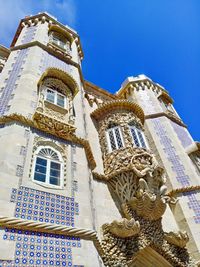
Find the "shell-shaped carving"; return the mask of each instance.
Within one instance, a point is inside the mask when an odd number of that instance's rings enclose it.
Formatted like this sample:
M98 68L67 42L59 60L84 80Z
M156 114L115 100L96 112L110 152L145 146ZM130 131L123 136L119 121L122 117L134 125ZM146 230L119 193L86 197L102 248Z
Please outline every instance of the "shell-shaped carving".
M179 247L184 248L189 240L189 238L187 232L183 232L179 231L176 233L173 232L165 233L165 236L164 236L167 241L171 244L173 244Z
M113 234L114 235L118 237L123 238L132 237L136 235L140 232L140 226L139 221L135 221L135 219L133 218L130 220L125 219L127 218L123 218L122 221L118 221L114 220L111 224L107 224L103 226L105 227L106 225L107 230Z
M164 197L163 199L160 195L156 195L149 193L151 192L142 192L140 191L137 195L137 196L132 198L128 203L130 205L131 209L135 210L137 214L138 215L145 218L146 219L152 220L156 220L160 218L164 213L166 209L166 202Z

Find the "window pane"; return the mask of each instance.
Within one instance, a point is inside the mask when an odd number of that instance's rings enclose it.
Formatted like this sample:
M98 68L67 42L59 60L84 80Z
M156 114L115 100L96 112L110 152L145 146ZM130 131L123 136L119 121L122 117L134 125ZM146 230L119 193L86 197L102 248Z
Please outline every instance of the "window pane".
M112 129L108 131L109 135L110 145L112 150L115 150L117 148L115 142L114 136L112 130Z
M115 134L117 142L118 148L124 147L123 146L123 145L121 137L119 128L115 128Z
M60 47L62 47L64 50L65 48L66 43L64 41L60 40L60 45L59 43Z
M44 158L37 157L36 162L36 164L44 166L48 165L47 164L47 160L43 159Z
M53 91L48 89L46 95L46 100L52 103L54 103L55 96L55 92L53 92Z
M53 36L52 39L55 44L59 45L59 39L55 36Z
M58 177L59 179L60 175L60 171L59 170L51 169L50 172L50 176Z
M142 147L146 148L146 146L143 135L142 134L139 129L138 131L137 129L138 136Z
M64 101L65 97L59 94L57 94L57 105L62 106L60 107L64 107Z
M50 176L50 184L60 186L60 179Z
M46 167L36 164L35 168L35 172L46 174Z
M45 182L46 176L45 174L35 172L34 175L34 180L40 181L41 182Z
M60 170L60 163L52 162L51 163L51 168L53 169Z
M136 133L134 127L130 127L131 131L132 137L136 146L139 147L140 146L138 138Z

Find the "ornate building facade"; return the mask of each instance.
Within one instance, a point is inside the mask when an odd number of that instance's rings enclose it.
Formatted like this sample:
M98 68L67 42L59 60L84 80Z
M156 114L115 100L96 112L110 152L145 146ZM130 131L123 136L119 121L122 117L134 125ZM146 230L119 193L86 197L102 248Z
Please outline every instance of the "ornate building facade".
M200 187L199 177L200 173L200 145L192 139L185 125L173 107L173 101L165 89L144 75L126 78L117 94L112 94L85 80L82 74L81 65L83 54L78 34L72 29L59 23L55 18L45 12L22 19L9 49L0 45L0 206L0 267L50 266L99 267L131 267L199 266L200 254Z

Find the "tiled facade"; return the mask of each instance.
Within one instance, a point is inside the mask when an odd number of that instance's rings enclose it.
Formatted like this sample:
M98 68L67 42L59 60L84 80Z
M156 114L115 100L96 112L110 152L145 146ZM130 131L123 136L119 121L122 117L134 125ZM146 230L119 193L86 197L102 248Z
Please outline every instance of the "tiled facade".
M78 215L79 212L78 203L75 203L74 198L66 197L49 193L28 188L21 187L18 189L12 189L11 202L16 203L15 217L25 219L38 221L43 222L47 222L69 226L75 227L75 215Z
M6 229L3 239L11 241L16 243L15 260L8 262L0 261L0 266L5 267L24 266L22 267L33 266L74 266L72 260L72 249L76 247L79 248L81 247L80 238L69 237L58 235L26 231Z

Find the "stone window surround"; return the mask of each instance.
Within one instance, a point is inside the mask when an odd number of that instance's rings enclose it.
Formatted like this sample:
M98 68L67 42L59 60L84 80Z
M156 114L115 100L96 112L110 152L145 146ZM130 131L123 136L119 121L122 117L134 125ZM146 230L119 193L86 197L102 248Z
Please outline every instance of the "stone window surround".
M68 53L69 55L71 51L71 45L69 40L67 40L67 38L60 33L59 33L55 31L50 31L49 34L49 43L54 46L56 46L56 48L58 48L63 51Z
M34 153L34 157L31 174L31 178L33 182L37 184L48 188L57 189L63 189L64 185L64 163L61 154L56 150L53 147L49 146L39 146ZM36 160L38 156L38 153L44 148L49 148L55 152L58 156L59 158L59 162L61 166L60 171L60 184L59 186L51 184L50 183L48 177L46 178L45 182L41 182L34 179L35 169L36 164ZM49 167L50 165L51 164L47 164L47 175L50 171ZM48 158L46 158L48 162L49 161L55 161Z

